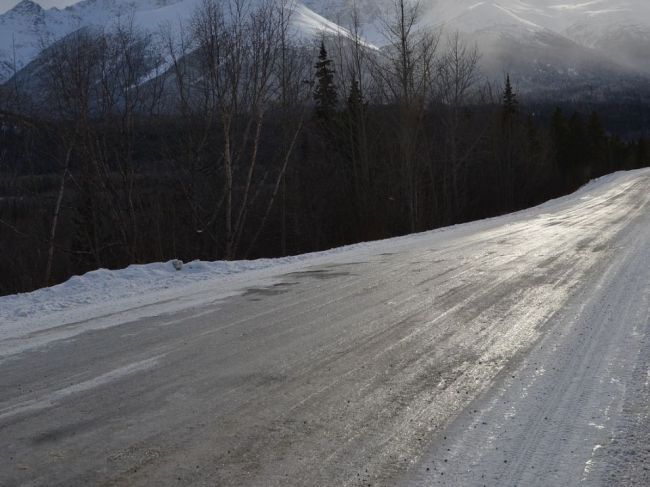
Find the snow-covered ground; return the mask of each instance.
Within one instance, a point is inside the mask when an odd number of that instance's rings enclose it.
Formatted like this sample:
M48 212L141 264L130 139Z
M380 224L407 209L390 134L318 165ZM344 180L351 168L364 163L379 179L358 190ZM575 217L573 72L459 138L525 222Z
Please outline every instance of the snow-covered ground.
M281 487L293 486L428 485L523 485L534 487L553 485L650 486L649 463L650 329L650 169L608 176L569 196L515 214L427 233L282 260L241 263L195 263L176 273L168 263L92 274L50 289L0 299L0 485L101 485L130 486L213 485Z

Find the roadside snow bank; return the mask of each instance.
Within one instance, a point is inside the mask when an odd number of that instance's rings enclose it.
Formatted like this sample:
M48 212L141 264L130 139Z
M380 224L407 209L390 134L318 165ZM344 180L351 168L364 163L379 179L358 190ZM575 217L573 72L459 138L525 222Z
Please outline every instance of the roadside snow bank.
M101 269L73 277L61 284L27 293L0 297L0 339L14 338L43 329L84 320L109 313L117 313L187 293L205 291L205 285L225 284L231 277L254 271L289 269L304 262L341 253L345 248L325 252L274 259L263 259L247 261L224 261L210 262L196 261L183 264L182 269L177 271L174 266L174 261L131 266L118 270ZM259 280L268 277L257 272ZM366 243L357 247L367 247Z
M47 313L60 311L72 307L95 302L115 299L191 283L208 280L246 271L269 267L278 261L270 260L230 262L200 262L185 263L180 271L176 271L172 262L134 265L118 270L99 269L80 276L74 276L62 284L38 290L32 293L13 295L0 298L2 309L0 316L4 319L10 319L6 312L13 306L15 316L25 318L37 312Z
M172 262L130 266L126 269L111 271L102 269L74 277L62 284L29 293L0 297L0 340L15 339L63 325L81 322L96 318L113 316L112 324L125 319L123 315L130 311L128 318L133 319L139 315L133 309L139 309L141 315L154 315L186 308L204 302L210 302L234 293L243 288L307 266L362 258L384 252L396 252L424 244L428 246L441 244L456 237L479 232L525 219L545 215L550 211L561 212L564 208L599 195L622 184L633 181L649 169L636 171L615 173L593 181L575 193L517 213L423 233L376 242L363 243L316 253L276 259L262 259L253 261L213 262L196 261L184 264L181 271L176 271Z

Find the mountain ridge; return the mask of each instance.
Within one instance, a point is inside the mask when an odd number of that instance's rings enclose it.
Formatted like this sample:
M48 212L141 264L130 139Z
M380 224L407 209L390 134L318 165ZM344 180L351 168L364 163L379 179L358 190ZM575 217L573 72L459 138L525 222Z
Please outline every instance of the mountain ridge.
M118 25L125 19L136 27L153 32L166 25L179 30L181 25L188 23L192 15L202 0L85 0L63 9L54 8L44 9L32 0L22 0L18 5L0 16L0 84L24 68L42 52L44 48L82 28L92 26L110 29ZM297 3L293 10L293 34L297 37L315 37L321 32L337 33L341 30L340 26Z
M541 65L546 71L542 84L546 84L554 71L560 76L567 73L560 84L574 79L579 82L592 81L600 69L603 83L615 83L612 77L636 75L643 77L650 75L650 3L637 0L595 0L588 2L567 2L560 4L553 0L428 0L421 2L419 28L458 31L480 46L483 55L482 64L489 79L509 71L524 73L521 78L533 80ZM45 46L85 26L94 25L109 28L121 18L133 18L135 25L153 31L166 22L175 25L188 21L200 0L85 0L63 9L44 9L32 0L23 0L12 9L0 16L0 84L35 59ZM350 26L354 6L358 9L364 40L379 46L386 44L385 25L394 7L393 0L302 0L293 6L295 36L312 39L324 32L334 34ZM565 45L569 53L563 53L559 45ZM540 80L529 84L533 91Z

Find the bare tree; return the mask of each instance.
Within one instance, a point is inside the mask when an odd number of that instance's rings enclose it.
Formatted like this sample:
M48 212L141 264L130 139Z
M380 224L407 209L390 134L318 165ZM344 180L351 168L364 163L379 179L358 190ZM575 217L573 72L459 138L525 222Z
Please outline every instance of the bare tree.
M343 116L342 136L345 141L345 151L346 165L349 169L356 220L355 224L362 235L373 224L371 194L373 192L370 167L370 144L368 134L368 112L367 108L372 57L378 54L373 46L368 45L363 39L361 15L355 2L352 8L347 31L340 30L336 36L337 58L338 66L335 71L338 78L339 91L346 94L347 101Z
M386 39L389 43L384 60L380 58L373 70L375 79L379 81L385 97L399 108L399 118L396 122L399 135L397 161L401 170L402 190L407 202L407 211L410 231L415 231L421 226L420 209L420 187L423 164L418 144L422 134L424 114L427 102L431 97L431 84L434 74L435 61L439 40L439 33L418 25L420 19L421 5L419 1L395 0L393 17L385 22Z
M485 127L476 129L468 127L466 117L463 117L463 110L469 99L478 80L478 64L480 58L477 47L468 45L462 38L458 31L447 37L445 50L438 60L434 91L436 96L436 100L440 105L441 124L444 131L443 187L450 189L446 202L447 221L453 221L463 211L463 207L467 202L467 164L485 131Z
M51 108L50 115L57 125L63 154L62 177L50 234L53 241L66 186L66 179L70 177L77 191L79 243L92 254L94 265L102 265L106 251L111 250L117 262L138 262L141 245L139 240L137 190L138 170L134 161L138 122L157 105L160 92L155 83L149 83L147 90L144 83L161 60L149 36L137 31L130 22L107 32L90 29L80 31L47 49L46 67L43 71L43 85ZM77 165L73 174L71 167L74 161ZM46 273L48 278L51 271L51 262Z
M89 198L98 193L91 176L95 171L91 170L94 160L89 146L95 141L92 126L92 100L96 77L102 58L102 44L92 32L80 31L46 49L47 57L42 82L52 118L57 124L62 154L65 154L61 169L60 184L57 199L53 213L45 277L46 284L49 284L54 253L54 242L60 217L61 206L65 193L67 180L70 175L70 166L73 155L82 162L75 182L82 185ZM100 245L95 232L91 231L84 236L88 237L87 248L92 254L96 265L100 265L101 261L99 250ZM95 227L98 223L91 212L86 212L85 228Z
M199 78L203 96L208 108L206 114L220 132L221 148L214 164L223 170L224 258L231 259L236 256L248 223L251 205L256 201L262 189L258 185L268 185L268 172L260 178L258 171L262 134L269 110L279 97L286 104L291 90L289 84L291 64L288 59L287 33L290 17L286 4L277 5L269 1L255 8L243 0L230 0L224 4L211 0L205 0L194 16L193 30L198 60ZM302 126L300 121L295 129L288 145L283 147L280 166L275 178L262 221L263 226L275 201Z

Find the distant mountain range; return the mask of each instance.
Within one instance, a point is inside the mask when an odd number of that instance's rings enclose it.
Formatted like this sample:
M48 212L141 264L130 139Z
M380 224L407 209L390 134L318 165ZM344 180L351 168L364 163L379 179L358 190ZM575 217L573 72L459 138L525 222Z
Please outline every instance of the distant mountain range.
M650 72L650 0L583 0L579 1L559 0L421 0L419 29L442 29L447 32L459 31L480 47L484 75L498 80L507 72L511 73L523 91L540 93L562 89L575 96L585 93L605 93L610 89L628 89L649 84ZM24 0L0 17L0 83L26 66L46 46L81 28L92 26L109 27L125 18L144 29L154 30L166 23L177 29L188 22L200 0L85 0L65 9L43 9L31 0ZM318 37L322 32L335 33L349 25L354 4L359 12L365 38L377 47L386 44L383 27L394 9L394 0L303 0L293 6L294 35L303 38Z

